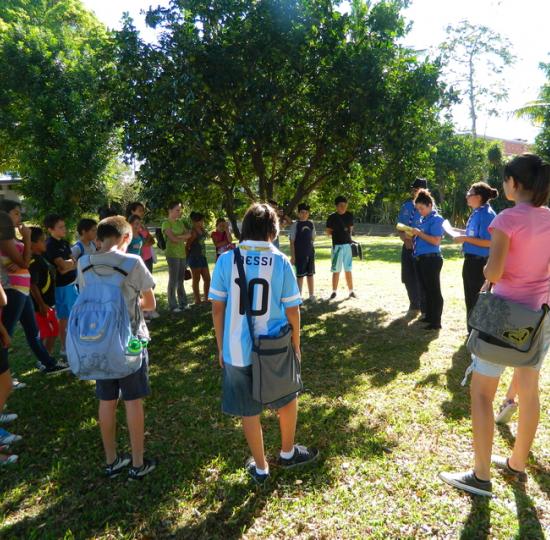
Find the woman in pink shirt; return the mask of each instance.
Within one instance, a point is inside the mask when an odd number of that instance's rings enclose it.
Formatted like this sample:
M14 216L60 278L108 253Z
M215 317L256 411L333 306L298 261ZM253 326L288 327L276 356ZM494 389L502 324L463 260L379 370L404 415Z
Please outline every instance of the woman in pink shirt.
M515 207L505 210L494 219L490 227L492 235L489 258L484 271L486 281L485 289L494 283L493 294L536 310L549 301L550 271L550 210L547 206L550 190L550 165L534 154L524 154L511 160L505 167L503 186L507 199L515 202ZM527 460L538 425L540 412L539 393L539 371L550 344L550 324L547 316L544 328L544 344L539 353L539 363L534 367L515 368L515 378L519 399L519 420L515 443L510 458L491 456L494 428L493 401L504 367L474 356L470 369L473 373L470 392L475 462L473 471L457 473L440 473L440 478L452 486L477 495L491 496L491 463L505 475L525 484L527 477L525 470Z

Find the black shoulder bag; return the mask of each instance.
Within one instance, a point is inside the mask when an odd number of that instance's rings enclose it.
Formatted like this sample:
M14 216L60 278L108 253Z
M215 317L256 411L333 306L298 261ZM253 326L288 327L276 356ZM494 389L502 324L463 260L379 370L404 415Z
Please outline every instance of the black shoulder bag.
M289 324L282 328L279 336L254 336L251 304L245 272L240 250L238 247L233 251L241 285L240 289L241 303L244 307L252 344L252 365L253 399L267 405L301 391L303 387L301 376L300 363L294 351L292 344L292 328Z

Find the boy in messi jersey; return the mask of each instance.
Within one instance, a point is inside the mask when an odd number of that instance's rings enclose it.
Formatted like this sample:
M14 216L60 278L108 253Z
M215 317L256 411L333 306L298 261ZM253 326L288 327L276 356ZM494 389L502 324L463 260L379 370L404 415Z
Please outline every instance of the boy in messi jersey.
M252 372L251 359L252 345L244 309L240 304L241 299L237 267L234 260L234 253L231 251L221 255L216 264L209 294L213 307L213 319L219 353L219 363L223 370L223 388L222 409L224 413L241 417L245 436L252 454L246 465L247 471L255 482L261 484L269 478L269 465L266 460L260 416L264 405L252 398ZM293 329L293 347L299 359L301 358L300 345L300 310L301 298L294 273L289 260L271 243L278 235L278 218L273 208L266 204L254 204L248 210L243 221L240 247L249 287L249 295L253 313L255 335L279 335L280 329L289 323ZM268 405L278 411L281 434L281 448L278 464L284 468L291 468L314 461L319 455L318 450L294 444L297 415L297 394L293 394Z

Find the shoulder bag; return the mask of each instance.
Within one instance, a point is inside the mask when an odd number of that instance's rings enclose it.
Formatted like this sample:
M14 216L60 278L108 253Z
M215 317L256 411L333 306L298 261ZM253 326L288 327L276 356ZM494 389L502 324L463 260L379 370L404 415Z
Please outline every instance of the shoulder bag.
M496 364L512 367L531 367L537 365L544 347L545 324L550 307L545 303L540 310L534 311L525 306L499 297L490 292L480 293L467 323L473 328L466 344L468 351L480 358Z
M269 404L295 393L300 392L303 388L301 377L300 362L295 353L292 344L292 328L289 324L282 328L279 336L254 336L250 296L240 249L238 247L233 251L241 285L241 304L244 305L246 317L252 343L252 363L253 399L264 404Z

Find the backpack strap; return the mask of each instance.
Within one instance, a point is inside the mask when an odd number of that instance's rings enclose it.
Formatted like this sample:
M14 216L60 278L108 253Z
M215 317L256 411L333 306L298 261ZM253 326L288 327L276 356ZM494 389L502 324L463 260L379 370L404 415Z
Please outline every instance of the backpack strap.
M95 255L83 255L80 259L81 269L82 275L87 272L96 268L109 268L113 270L115 275L113 280L115 285L120 285L133 269L138 262L138 258L127 257L123 260L120 266L113 265L102 263L94 263L92 259ZM114 277L111 275L101 275L94 272L96 278L99 279L107 277Z
M241 285L240 290L240 297L241 305L244 305L245 314L253 348L256 352L257 347L254 333L250 299L248 293L248 285L240 250L237 246L233 251L236 264Z

